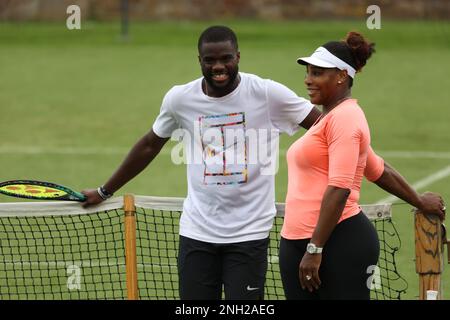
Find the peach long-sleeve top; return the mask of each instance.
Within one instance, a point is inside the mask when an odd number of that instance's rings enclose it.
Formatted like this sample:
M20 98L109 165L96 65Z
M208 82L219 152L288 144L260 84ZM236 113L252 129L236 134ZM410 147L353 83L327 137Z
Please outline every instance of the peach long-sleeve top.
M384 161L374 153L370 146L370 132L364 113L355 99L347 99L333 109L321 119L299 139L291 145L287 153L288 173L288 189L286 199L285 216L281 234L285 239L304 239L311 238L318 221L322 201L325 191L328 186L350 189L350 194L338 223L359 213L361 209L358 203L362 179L364 175L371 181L377 180L381 175L384 169Z

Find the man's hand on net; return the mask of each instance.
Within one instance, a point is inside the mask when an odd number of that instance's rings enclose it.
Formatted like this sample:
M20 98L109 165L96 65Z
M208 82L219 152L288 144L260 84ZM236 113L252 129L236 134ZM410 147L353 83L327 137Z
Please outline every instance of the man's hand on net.
M97 190L98 189L88 189L86 190L82 190L81 193L85 195L87 199L86 201L82 203L82 206L85 208L94 205L98 204L104 201L99 194Z

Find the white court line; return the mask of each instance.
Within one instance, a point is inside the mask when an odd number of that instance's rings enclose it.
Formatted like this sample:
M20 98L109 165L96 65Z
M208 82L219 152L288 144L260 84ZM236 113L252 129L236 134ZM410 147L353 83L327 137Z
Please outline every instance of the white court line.
M450 152L443 152L423 151L377 151L381 156L391 158L413 158L434 159L450 159Z
M26 146L0 146L0 154L11 155L44 155L48 154L57 155L120 155L125 156L131 148L123 147L48 147ZM428 159L450 159L450 152L422 151L402 151L398 150L388 151L377 150L377 153L384 157L391 158L405 158ZM171 147L166 146L161 152L162 155L170 155L172 150ZM280 149L280 156L285 157L286 151L285 149Z
M448 166L438 171L412 184L413 189L418 190L434 183L435 182L450 176L450 166ZM393 203L400 200L400 199L396 197L391 195L378 201L377 204L386 203Z
M390 151L376 150L376 153L383 157L389 158L418 159L450 159L450 152L423 151L400 151L392 150ZM281 149L280 154L281 156L285 156L287 150Z
M130 150L126 148L120 148L90 147L86 148L82 147L46 147L24 146L0 146L0 154L19 155L41 155L45 154L58 155L125 155Z

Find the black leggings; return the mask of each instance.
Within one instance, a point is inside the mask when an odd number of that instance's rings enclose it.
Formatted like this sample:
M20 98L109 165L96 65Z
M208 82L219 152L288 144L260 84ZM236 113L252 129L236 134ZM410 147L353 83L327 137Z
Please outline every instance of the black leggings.
M292 240L281 238L279 256L281 276L285 293L287 299L311 300L330 299L344 299L353 300L360 299L369 300L371 279L373 268L377 263L379 255L379 242L377 233L373 225L361 211L360 213L343 221L336 226L324 247L321 265L319 271L319 276L321 280L321 285L317 291L310 292L301 288L299 278L299 266L310 239Z

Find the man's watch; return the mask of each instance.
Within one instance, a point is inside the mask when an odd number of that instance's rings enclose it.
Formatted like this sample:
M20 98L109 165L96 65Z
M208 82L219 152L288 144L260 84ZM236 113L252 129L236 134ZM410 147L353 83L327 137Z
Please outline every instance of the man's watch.
M106 200L112 197L114 195L109 193L108 193L104 187L105 186L101 186L97 188L97 192L102 199L105 200Z
M307 244L306 251L310 254L318 254L322 253L323 248L322 247L318 247L314 244L310 242L310 243Z

